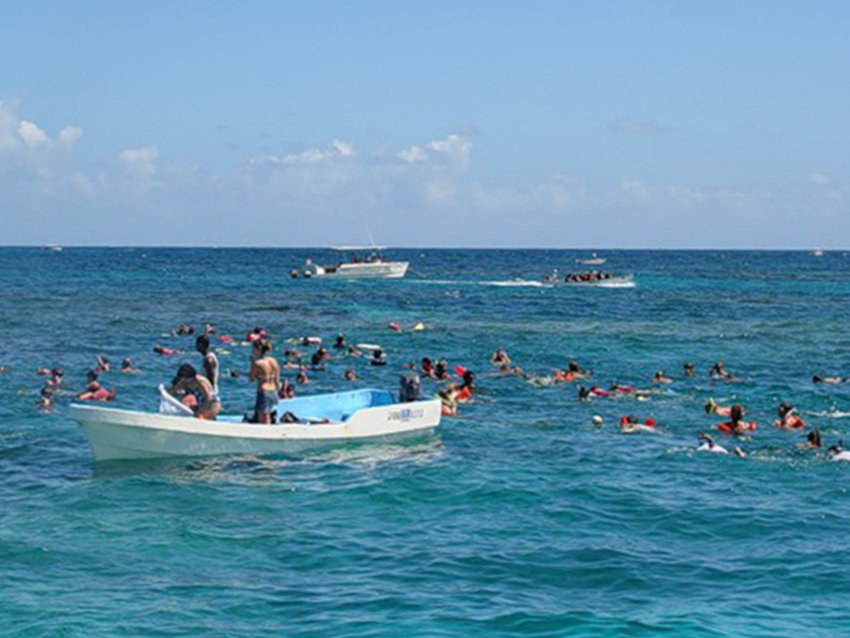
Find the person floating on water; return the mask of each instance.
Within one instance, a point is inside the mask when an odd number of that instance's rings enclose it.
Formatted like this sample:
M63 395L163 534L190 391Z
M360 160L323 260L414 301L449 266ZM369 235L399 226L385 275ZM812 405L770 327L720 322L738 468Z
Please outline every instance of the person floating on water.
M358 380L356 374L355 370L352 368L347 368L344 374L344 380L352 382Z
M704 406L704 409L707 414L715 414L721 416L731 416L731 407L723 406L719 406L713 397L709 397L709 398Z
M188 336L194 334L195 328L184 323L180 323L174 334L181 336Z
M293 385L289 383L287 379L282 379L282 383L280 391L278 393L280 399L286 400L296 398L295 389Z
M179 369L168 392L179 399L182 404L190 408L198 418L208 420L215 420L221 409L221 404L214 393L213 386L206 376L199 374L191 364L182 364Z
M492 364L500 367L504 365L508 365L512 362L506 351L503 345L499 345L497 349L491 356L491 362Z
M382 366L387 364L386 357L383 352L381 348L376 348L373 352L373 356L371 360L370 359L370 364L374 366Z
M320 370L324 369L324 363L330 359L330 356L326 349L321 345L311 357L311 364L314 370Z
M359 350L358 350L356 346L352 344L348 345L346 356L358 358L363 356L363 353Z
M85 390L75 397L80 400L110 402L115 400L116 396L115 388L108 390L104 387L96 380L94 380L87 385Z
M137 373L141 371L134 367L132 360L129 356L123 358L122 363L120 370L121 373Z
M756 429L756 422L752 421L748 422L743 419L744 410L740 404L734 404L730 410L730 421L724 423L718 424L718 428L725 433L732 434L740 436Z
M180 351L170 348L165 347L161 345L155 345L153 348L153 352L164 356L172 356L178 354Z
M338 333L338 334L332 348L339 349L345 349L346 347L345 339L343 333Z
M840 384L845 382L849 379L840 377L826 377L819 375L813 375L812 379L813 383L817 384L821 383L832 384Z
M280 378L280 368L278 362L271 356L272 343L262 338L254 339L252 350L251 367L248 380L257 381L257 392L254 415L254 421L258 423L267 424L273 423L273 417L278 401L278 393L281 387Z
M805 427L806 424L801 417L797 415L793 406L787 402L781 402L778 407L778 411L779 419L774 420L774 426L781 429L795 429Z
M422 357L420 367L420 372L423 377L430 379L435 379L436 375L434 365L429 357Z
M449 379L451 375L448 371L448 364L443 358L436 363L434 370L434 375L437 380L444 380Z
M668 384L673 382L673 380L665 375L664 370L658 370L655 374L651 380L652 383L663 383Z
M711 436L705 433L700 433L698 438L699 442L695 450L699 452L709 452L723 454L729 454L728 450L722 446L718 445ZM746 457L746 455L741 448L736 446L731 454L742 458Z
M220 370L219 362L216 355L212 350L210 346L210 341L208 335L201 335L196 340L196 349L203 357L203 367L204 375L212 386L215 400L220 401L220 388L219 384Z
M812 449L820 449L822 444L820 432L818 428L814 428L811 432L808 433L806 442L798 444L795 446L799 448Z
M694 364L691 362L685 362L683 371L685 376L690 377L696 377L698 376L694 368Z
M709 377L716 379L732 379L732 374L725 370L723 361L719 360L712 367L709 371Z
M308 384L312 382L308 377L306 373L306 369L302 367L298 372L296 376L296 383L301 384Z

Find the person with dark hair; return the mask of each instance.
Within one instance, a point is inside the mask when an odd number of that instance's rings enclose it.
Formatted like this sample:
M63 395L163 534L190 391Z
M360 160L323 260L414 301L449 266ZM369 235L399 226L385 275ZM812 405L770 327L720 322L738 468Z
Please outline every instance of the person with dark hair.
M387 361L382 349L376 348L373 352L373 357L370 361L370 364L374 366L381 366L386 365Z
M346 349L345 339L343 333L338 333L335 342L333 346L336 349Z
M684 365L684 375L690 377L696 377L697 375L694 368L694 364L691 362L686 362Z
M731 434L740 435L745 435L748 431L756 430L756 424L754 421L750 422L744 421L743 417L744 411L743 407L739 404L733 404L730 409L730 421L726 423L721 423L719 428Z
M220 402L220 396L219 383L220 369L219 362L216 355L210 347L210 338L206 335L200 335L196 340L196 349L203 357L203 370L205 376L212 386L215 399Z
M806 424L799 415L797 415L793 406L788 402L782 402L778 407L778 411L779 419L774 420L774 426L781 429L794 429L804 427Z
M128 356L122 360L122 364L120 370L121 373L137 373L141 371L134 366L131 358Z
M169 393L180 399L181 403L192 409L196 416L201 419L215 420L221 409L221 405L214 393L212 383L203 375L199 374L191 364L182 364L173 380Z
M421 360L421 365L420 367L421 373L425 378L429 378L431 379L436 378L435 370L431 360L429 357L423 357Z
M462 383L455 398L456 401L461 402L467 401L471 399L476 388L475 383L475 374L469 370L463 371L462 379Z
M257 394L255 408L255 423L272 424L272 414L275 410L278 402L278 395L281 386L280 379L280 368L278 363L271 355L272 344L268 341L259 337L253 343L249 380L257 381Z

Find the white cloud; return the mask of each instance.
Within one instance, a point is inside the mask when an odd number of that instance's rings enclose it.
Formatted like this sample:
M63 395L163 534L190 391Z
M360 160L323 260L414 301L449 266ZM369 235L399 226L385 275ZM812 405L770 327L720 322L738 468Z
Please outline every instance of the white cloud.
M354 155L354 147L349 143L338 139L334 139L331 143L330 148L340 157L346 157Z
M159 151L156 145L132 149L124 149L119 155L120 160L129 174L134 177L148 179L153 177L156 173L156 167L154 163L159 156Z
M413 146L399 152L396 156L408 163L422 163L427 161L428 156L425 150L418 146Z
M66 126L59 132L58 141L65 146L71 146L82 137L83 129L75 126Z
M18 133L25 146L29 148L36 148L40 146L45 146L50 144L50 139L48 135L34 123L26 120L20 120L18 127Z
M830 181L829 177L821 173L814 173L809 176L809 182L818 186L824 186L829 185Z
M451 134L443 140L436 140L431 142L427 145L428 149L438 154L443 155L451 159L460 166L464 168L468 166L472 147L471 140L456 134Z
M287 154L281 159L273 155L262 156L249 159L248 163L252 165L265 165L282 163L291 165L306 164L312 164L335 159L353 157L356 153L353 145L343 140L335 138L323 149L317 148L310 148L298 153L291 153Z

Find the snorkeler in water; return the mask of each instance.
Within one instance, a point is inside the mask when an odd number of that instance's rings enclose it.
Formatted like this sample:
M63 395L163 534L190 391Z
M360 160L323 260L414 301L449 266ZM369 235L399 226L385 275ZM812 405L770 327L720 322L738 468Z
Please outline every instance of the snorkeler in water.
M779 419L774 420L774 426L781 429L793 429L805 427L806 423L802 419L796 412L793 406L787 402L782 402L778 407L778 411Z

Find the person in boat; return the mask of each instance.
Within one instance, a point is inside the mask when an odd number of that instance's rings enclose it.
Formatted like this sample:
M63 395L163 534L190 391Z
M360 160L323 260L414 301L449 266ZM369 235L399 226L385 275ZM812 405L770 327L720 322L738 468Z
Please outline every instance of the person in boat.
M686 362L683 369L684 375L688 377L696 377L698 376L694 368L694 364L691 362Z
M346 356L353 357L362 357L363 353L359 350L358 350L356 346L352 344L349 344L347 349Z
M355 370L352 368L347 368L344 374L344 380L353 382L358 380L356 374Z
M332 348L339 349L346 349L345 339L343 333L338 333L338 334Z
M115 400L116 394L115 389L108 390L95 380L87 385L86 389L75 397L79 400L108 402Z
M275 411L278 401L278 394L281 388L280 375L280 366L271 354L272 344L268 340L260 338L253 342L249 380L257 382L257 393L254 412L255 422L265 424L272 424L272 415Z
M709 398L704 406L704 409L707 414L715 414L721 416L731 416L731 407L723 406L719 406L713 397L709 397Z
M133 366L132 360L129 356L123 358L120 370L121 373L137 373L141 370Z
M788 402L781 402L778 407L778 413L779 419L774 420L774 426L781 429L795 429L805 427L806 423L802 419L796 412L793 406Z
M307 377L306 369L302 367L298 372L296 376L296 383L301 384L308 384L312 381Z
M651 380L652 383L663 383L668 384L673 382L672 379L666 376L665 375L663 370L658 370L655 374Z
M732 374L725 369L723 361L718 360L712 367L709 372L709 377L717 379L728 379L732 378Z
M171 356L175 355L179 353L179 351L175 349L165 347L161 345L155 345L153 348L153 352L164 356Z
M206 335L201 335L196 340L196 350L203 356L203 368L204 374L212 386L215 400L220 401L220 388L219 384L220 368L219 362L216 355L210 347L210 338Z
M386 365L387 362L386 357L383 352L380 348L376 348L373 352L373 356L371 360L370 359L370 364L374 366L381 366Z
M498 366L502 366L511 363L511 360L503 346L499 345L497 349L491 356L491 364Z
M845 382L848 378L836 377L826 377L819 375L813 375L812 379L813 383L817 384L821 383L832 384L840 384Z
M221 405L214 392L213 386L207 377L201 374L190 364L182 364L179 369L172 383L169 393L180 399L181 403L192 409L196 417L207 420L215 420L221 409Z
M722 424L724 430L736 435L743 435L754 429L755 423L744 421L743 416L744 412L743 407L739 404L734 404L730 410L730 421Z

